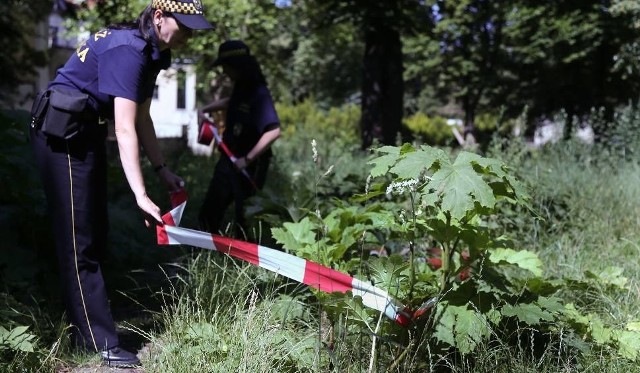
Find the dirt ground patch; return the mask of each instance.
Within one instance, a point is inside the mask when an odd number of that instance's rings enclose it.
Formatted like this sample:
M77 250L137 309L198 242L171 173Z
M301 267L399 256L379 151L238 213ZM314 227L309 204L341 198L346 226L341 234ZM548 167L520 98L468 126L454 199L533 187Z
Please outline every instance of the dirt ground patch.
M144 373L145 371L144 364L142 367L130 368L120 368L110 367L103 365L101 361L96 358L95 363L86 363L79 366L72 367L70 366L62 367L56 370L56 373ZM138 358L142 358L146 354L148 354L149 345L147 343L137 354Z
M145 371L144 368L129 369L115 368L103 366L93 366L91 367L84 367L64 368L56 371L56 373L142 373Z

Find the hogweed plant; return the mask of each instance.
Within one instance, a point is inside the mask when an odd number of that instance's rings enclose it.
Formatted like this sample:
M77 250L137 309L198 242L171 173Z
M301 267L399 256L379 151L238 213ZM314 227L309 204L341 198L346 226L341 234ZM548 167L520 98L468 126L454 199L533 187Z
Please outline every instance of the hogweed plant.
M411 327L407 330L390 322L378 327L374 326L380 315L366 310L358 300L339 294L315 294L331 317L353 320L366 326L373 335L386 335L384 340L410 347L413 353L434 356L433 351L455 351L465 356L490 342L513 343L512 339L526 330L532 345L541 340L548 344L557 335L563 341L574 338L573 346L584 346L584 341L590 341L592 346L611 348L623 357L636 360L640 346L640 334L637 321L630 320L624 328L608 327L596 314L583 315L575 304L563 304L559 291L598 287L613 291L625 289L622 274L614 269L598 274L588 274L584 280L545 277L541 260L533 251L521 250L506 236L498 235L501 213L508 208L531 212L528 192L502 161L463 151L453 159L444 150L427 146L416 147L406 144L401 147L384 146L376 150L378 155L369 162L373 167L367 180L366 193L349 199L333 201L331 211L309 215L296 223L288 222L272 230L273 236L285 249L297 255L351 274L384 289L416 312ZM363 237L375 237L388 255L372 256L364 249ZM393 361L395 367L407 354L408 348L404 348ZM428 310L419 307L426 303L432 307Z

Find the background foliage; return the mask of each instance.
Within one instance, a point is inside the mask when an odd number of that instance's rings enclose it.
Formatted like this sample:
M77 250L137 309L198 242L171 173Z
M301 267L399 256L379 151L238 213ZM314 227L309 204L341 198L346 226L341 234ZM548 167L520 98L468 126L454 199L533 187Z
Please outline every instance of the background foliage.
M542 120L552 118L561 110L573 121L564 128L567 138L594 108L603 108L608 126L615 126L612 116L616 108L638 99L637 45L640 34L637 5L628 1L568 1L556 3L468 0L461 2L400 0L381 4L357 1L337 2L296 1L290 2L259 1L255 2L204 0L207 16L218 25L214 32L202 33L179 55L196 61L201 78L199 84L201 101L210 100L217 90L218 71L210 69L221 41L232 38L244 39L262 64L277 101L295 104L310 98L324 107L355 101L361 105L360 135L364 148L374 139L393 146L398 132L402 132L402 117L419 111L428 114L463 119L465 134L472 134L485 144L489 137L481 135L477 119L483 115L499 115L505 120L513 120L526 111L525 132L530 136ZM147 2L140 0L130 2L103 0L94 8L81 11L79 16L90 30L118 21L134 19Z
M43 35L47 30L41 28L35 28L37 24L47 16L51 8L51 2L47 0L24 1L20 0L8 0L0 3L0 48L3 52L0 58L0 71L3 71L3 77L0 81L0 101L5 101L11 104L15 104L15 98L11 91L21 84L29 84L36 75L35 68L46 64L47 52L40 46L35 46L32 37L35 32Z
M142 352L147 371L178 372L188 369L267 371L555 371L636 371L640 346L637 254L640 243L637 226L640 209L637 154L639 129L638 94L639 9L635 1L490 1L295 2L204 0L208 17L219 25L215 32L200 34L178 57L194 60L199 70L199 97L203 103L213 96L218 72L209 66L222 39L244 38L262 63L278 105L284 136L273 146L276 154L267 187L251 201L248 212L254 225L246 238L324 263L385 288L413 309L431 304L409 329L401 328L348 297L319 293L229 258L188 247L170 249L156 247L152 231L144 231L115 153L110 164L111 253L105 269L118 325L127 342ZM23 112L4 110L0 122L0 232L4 240L0 250L0 371L54 371L66 365L90 364L95 357L72 354L67 339L43 196L30 153ZM14 107L6 100L46 54L35 52L27 39L33 21L46 14L49 3L10 1L2 13L10 27L0 38L7 52L0 61L7 77L0 85L5 110ZM196 227L195 215L217 157L197 157L185 151L169 161L187 182L190 199L183 225ZM136 17L147 2L106 0L76 14L89 30ZM392 130L363 149L364 118L390 118L394 115L371 114L371 88L402 100L398 123L382 122ZM565 138L538 148L531 146L531 134L544 119L562 128ZM462 119L464 129L482 141L482 148L459 149L445 120ZM379 85L374 73L384 66L401 67L401 85ZM591 127L597 135L595 145L578 141L570 135L580 127ZM167 209L168 197L160 187L149 182L149 193ZM392 45L378 44L371 36L387 32ZM153 172L144 165L146 180L153 180Z

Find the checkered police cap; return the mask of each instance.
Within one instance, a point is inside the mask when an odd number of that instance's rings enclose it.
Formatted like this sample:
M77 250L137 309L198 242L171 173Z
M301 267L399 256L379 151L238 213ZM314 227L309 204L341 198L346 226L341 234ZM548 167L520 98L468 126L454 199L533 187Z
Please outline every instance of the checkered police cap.
M194 30L203 29L212 29L215 27L208 22L204 16L204 9L201 0L152 0L151 6L155 9L159 9L172 14L180 23L189 28Z

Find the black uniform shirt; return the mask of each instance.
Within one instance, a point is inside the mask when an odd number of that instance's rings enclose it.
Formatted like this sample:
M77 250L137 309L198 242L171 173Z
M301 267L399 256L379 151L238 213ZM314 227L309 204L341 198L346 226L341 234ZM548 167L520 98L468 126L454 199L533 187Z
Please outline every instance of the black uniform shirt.
M279 121L270 92L266 85L260 85L247 89L235 89L230 99L227 111L225 130L223 134L223 140L235 156L240 157L245 156L255 145L267 129L279 125Z

